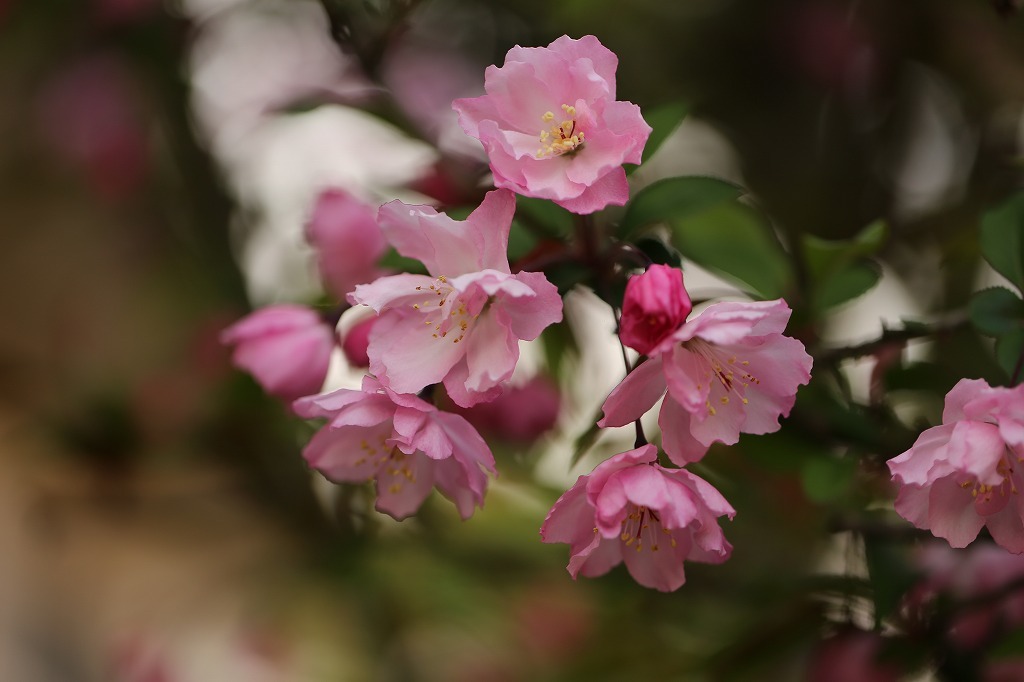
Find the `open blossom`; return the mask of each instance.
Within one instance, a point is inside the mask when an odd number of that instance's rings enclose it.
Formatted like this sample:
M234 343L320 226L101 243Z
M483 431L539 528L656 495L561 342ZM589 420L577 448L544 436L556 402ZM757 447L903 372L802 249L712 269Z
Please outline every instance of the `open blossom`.
M617 57L591 35L575 40L563 35L545 48L513 47L507 54L503 67L489 66L485 73L485 96L455 100L453 104L465 133L480 140L487 152L495 184L526 196L549 199L575 213L589 214L608 205L625 205L629 192L622 163L638 164L651 129L634 103L615 100Z
M952 547L961 548L973 541L984 525L997 543L1014 553L1024 552L1024 503L1020 494L1024 484L1020 464L1024 459L1024 385L1013 388L990 387L984 380L963 379L947 394L941 425L923 431L910 449L888 462L894 481L901 487L894 506L897 512L916 526L947 540Z
M665 394L659 418L665 452L679 465L700 460L713 442L737 443L740 433L761 434L778 431L780 417L789 415L799 385L809 382L812 360L800 342L782 334L792 312L783 299L761 302L724 302L711 305L699 315L691 319L649 351L650 359L637 366L611 393L604 403L601 427L625 425L641 417Z
M376 210L340 188L331 188L320 193L305 229L307 241L316 249L318 269L326 287L333 295L342 300L359 284L373 281L383 273L376 263L387 249L387 243L376 221Z
M451 399L463 408L496 397L516 366L519 355L519 340L534 340L544 328L562 318L562 304L556 288L541 273L525 272L511 274L506 253L508 236L515 205L514 195L505 189L488 192L482 204L464 221L456 221L428 206L411 206L395 200L381 207L378 217L382 230L401 255L422 261L431 275L402 274L381 278L372 283L358 286L349 297L351 303L369 305L381 315L370 333L368 351L371 372L398 393L416 393L428 385L443 382Z
M471 425L461 416L441 411L416 396L396 394L382 386L374 377L366 376L360 390L343 389L298 400L294 405L295 412L305 418L328 418L327 424L318 431L303 450L303 455L310 465L334 482L356 482L375 481L377 492L376 509L400 520L414 514L434 487L454 502L463 519L469 518L477 507L482 507L487 484L486 471L495 472L494 458L487 445Z
M597 466L591 474L582 476L553 506L540 531L544 543L569 543L571 557L567 569L574 579L580 574L589 577L601 576L623 560L633 578L642 585L664 591L674 591L685 582L684 559L718 564L729 558L732 549L716 519L721 516L733 517L735 512L718 491L704 480L682 469L667 469L656 464L657 448L650 444L639 448L616 455Z
M335 345L334 331L314 310L298 305L275 305L256 310L221 333L221 343L234 346L232 360L236 366L249 372L268 393L288 401L319 392L327 375L331 353Z
M646 355L669 335L676 331L685 321L692 308L691 302L683 284L683 274L680 269L654 263L642 274L630 277L626 285L620 322L620 337L623 344Z

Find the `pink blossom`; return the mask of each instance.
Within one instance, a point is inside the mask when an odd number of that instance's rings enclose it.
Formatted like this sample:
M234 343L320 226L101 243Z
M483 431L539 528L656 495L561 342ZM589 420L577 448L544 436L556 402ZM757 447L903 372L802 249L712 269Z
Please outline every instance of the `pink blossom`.
M622 309L619 334L623 344L645 355L681 326L692 309L692 304L683 285L683 274L679 269L656 264L651 266L642 274L633 276L627 281Z
M894 480L900 487L895 506L896 512L916 526L947 540L952 547L961 548L973 541L984 525L996 542L1011 552L1024 553L1024 504L1018 493L1024 486L1019 463L1024 460L1024 385L1013 388L991 387L983 380L962 379L947 395L941 425L924 430L909 450L888 462Z
M683 561L687 559L710 563L720 563L728 559L732 549L715 519L720 516L733 517L735 512L719 492L704 480L682 469L667 469L656 464L657 447L645 445L637 449L615 455L578 480L553 506L540 530L542 541L569 543L571 557L567 569L574 579L580 574L589 577L602 575L624 560L632 577L642 585L667 592L679 588L685 581Z
M299 305L274 305L257 310L222 332L221 342L235 347L232 359L236 366L249 372L268 393L288 401L318 392L326 376L332 350L335 344L333 329L325 323L315 311Z
M615 99L615 73L618 58L592 35L575 40L563 35L545 48L513 47L507 54L503 67L489 66L485 72L485 96L455 100L453 104L465 133L480 140L488 155L495 184L529 197L549 199L575 213L588 214L610 205L625 205L630 193L622 163L639 164L650 130L636 105Z
M351 327L342 339L342 350L350 365L354 367L369 367L369 358L367 352L369 340L369 334L378 318L374 316L362 320Z
M519 358L519 340L534 340L546 326L561 320L562 304L556 289L541 273L525 272L511 274L506 254L508 236L515 205L514 195L505 189L489 192L480 206L464 222L456 221L428 206L411 206L395 200L381 207L378 220L385 234L401 255L422 261L431 275L403 274L386 277L357 287L348 300L370 306L381 315L370 334L368 350L371 372L396 393L415 393L430 384L443 382L453 402L464 407L495 398L513 371Z
M637 366L611 393L604 403L601 427L626 425L642 416L665 394L659 417L665 451L674 462L681 465L701 459L713 442L736 444L740 433L761 434L778 431L780 416L789 416L799 385L809 382L812 360L800 342L782 334L792 311L783 299L763 302L724 302L711 305L649 351L650 359Z
M316 250L318 269L328 291L341 300L359 284L370 282L384 274L377 262L387 249L387 243L377 224L376 210L340 188L332 188L323 191L318 197L311 216L306 225L306 238Z
M463 519L469 518L476 507L482 507L487 481L485 470L494 473L494 458L485 442L463 417L442 411L415 396L397 394L382 386L374 377L366 376L360 391L344 389L298 400L294 405L295 412L306 418L328 418L327 424L316 433L304 449L303 455L309 464L334 482L360 482L375 480L377 490L376 509L400 520L416 512L434 486L453 501Z

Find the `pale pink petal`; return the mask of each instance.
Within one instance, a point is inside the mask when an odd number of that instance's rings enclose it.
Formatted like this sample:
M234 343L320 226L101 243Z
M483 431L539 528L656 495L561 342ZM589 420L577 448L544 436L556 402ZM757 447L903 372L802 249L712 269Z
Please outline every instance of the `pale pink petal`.
M657 448L649 443L638 448L618 454L599 464L587 478L586 487L588 498L591 504L596 506L598 494L607 483L611 476L620 471L641 464L655 463L657 459Z
M434 462L422 454L407 456L403 463L407 470L394 466L385 466L380 469L377 476L377 496L376 509L391 516L397 520L401 520L415 513L429 494L434 484L433 473Z
M783 299L771 301L743 302L723 302L710 305L696 317L688 321L675 335L678 340L683 341L698 337L717 345L727 345L740 342L751 336L765 336L783 333L792 311Z
M471 228L476 231L478 250L477 256L478 270L494 269L504 273L510 273L507 252L508 238L512 220L516 208L515 195L507 190L498 189L487 193L481 204L466 218L466 230Z
M578 574L589 578L603 575L623 561L623 547L621 542L616 540L607 540L597 533L592 533L592 538L591 544L572 556L567 568L575 580Z
M467 388L469 373L467 361L464 356L460 361L456 363L444 378L445 391L454 403L461 407L467 408L496 399L502 392L502 386L495 386L483 391L475 391Z
M339 389L328 393L307 396L294 401L292 409L298 416L309 419L334 416L335 413L346 406L365 398L365 394L361 391L346 389Z
M518 340L503 322L501 311L493 309L482 314L473 325L472 332L464 339L468 374L465 385L469 391L480 392L489 390L511 377L519 356Z
M602 408L604 415L597 425L602 428L621 426L633 422L653 407L656 402L666 392L666 384L662 368L662 359L652 358L634 368L613 390L603 404Z
M928 518L929 528L934 535L946 539L953 548L963 548L973 541L984 524L984 519L976 513L970 493L958 485L953 477L945 477L930 485Z
M669 542L663 541L658 547L658 551L653 551L648 546L635 551L629 547L623 549L622 556L631 576L641 585L664 592L674 591L685 583L685 574L682 550L678 543L674 549Z
M376 208L371 208L340 188L332 188L322 192L318 197L305 231L307 240L316 250L318 268L328 290L338 298L343 299L356 285L372 281L382 273L376 262L386 251L387 243L376 221Z
M428 385L441 382L450 369L463 358L464 351L448 339L433 338L432 326L425 325L422 315L388 315L381 318L371 331L368 349L371 371L379 378L386 376L388 388L399 393L416 393Z
M562 300L555 286L549 282L542 273L528 272L519 272L514 275L515 280L525 285L533 292L532 296L514 296L510 292L502 291L497 293L495 303L501 307L508 318L510 328L517 338L528 341L537 338L546 327L562 320L563 307Z
M380 278L371 283L358 285L348 296L349 302L356 305L366 305L380 313L391 309L405 307L423 303L429 296L429 287L434 284L435 280L427 276L407 273L403 273Z
M691 432L692 415L672 399L666 398L660 410L658 423L662 433L662 446L671 461L680 467L701 460L710 446L695 440Z
M941 478L954 474L955 470L946 457L946 447L956 424L944 424L926 430L920 434L911 448L887 463L895 481L906 485L923 486Z
M577 195L564 198L552 199L555 203L574 213L584 215L600 210L609 205L623 206L629 201L629 188L624 169L617 167L602 176Z
M313 436L303 450L303 456L311 467L315 468L330 480L337 482L364 482L372 479L377 470L378 464L375 458L381 455L385 449L381 442L390 434L390 429L385 425L375 428L347 427L322 429Z
M949 423L965 419L964 407L970 402L975 400L991 390L987 382L981 379L969 379L963 378L946 394L942 419L943 423Z
M1024 553L1024 504L1020 493L1013 494L1011 503L1006 505L999 513L989 516L985 520L985 524L996 543L1005 549L1016 554Z
M703 416L708 412L708 403L712 384L718 384L718 380L713 374L707 360L681 345L676 345L671 353L662 355L665 380L671 398L691 414Z

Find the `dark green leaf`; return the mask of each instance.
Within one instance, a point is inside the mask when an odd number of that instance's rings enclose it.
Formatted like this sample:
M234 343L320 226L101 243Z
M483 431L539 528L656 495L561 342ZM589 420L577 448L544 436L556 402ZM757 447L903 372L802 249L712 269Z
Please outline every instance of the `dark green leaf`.
M820 312L849 301L864 294L877 284L881 276L881 269L877 264L871 261L863 261L838 270L823 279L814 289L814 308Z
M999 336L1016 331L1024 330L1024 301L1008 289L1001 287L993 287L977 292L971 299L969 305L970 318L975 327L981 332L990 336Z
M1024 370L1019 369L1022 354L1024 354L1024 330L1018 330L1001 336L996 343L996 358L999 364L1011 379L1015 379L1019 382L1024 374Z
M661 106L645 114L645 119L652 128L652 133L648 139L642 155L642 162L646 162L661 146L671 133L675 131L688 113L688 108L681 103L670 103Z
M865 256L873 255L880 249L888 235L887 223L879 220L871 223L851 239L833 241L825 240L809 234L804 237L804 253L809 273L814 280L820 280Z
M396 271L420 274L427 274L426 268L420 261L402 256L393 249L389 249L387 253L380 259L379 264L381 267Z
M755 209L740 203L732 202L715 205L700 213L671 219L674 244L685 258L735 281L766 299L780 298L789 290L792 276L788 260L771 227Z
M516 204L517 208L517 218L527 227L554 237L563 237L571 232L573 228L573 214L549 200L518 196Z
M875 621L877 627L895 609L909 589L920 580L918 574L910 568L906 554L906 546L899 541L867 535L864 539L866 560L874 593ZM872 515L878 518L886 518L881 515Z
M513 220L510 230L507 251L509 261L514 262L522 258L533 249L537 242L536 236L527 229L522 223L517 220Z
M742 195L743 191L740 187L720 179L702 176L685 176L662 179L640 190L629 203L619 229L619 236L626 239L639 230L651 224L682 219L701 212L717 204L733 201Z
M660 239L652 237L644 237L635 242L635 247L645 254L655 264L669 265L673 267L681 267L681 256L672 246L667 244Z
M1024 291L1024 192L1020 192L1001 205L987 212L982 218L980 236L982 254L992 267L1020 289Z

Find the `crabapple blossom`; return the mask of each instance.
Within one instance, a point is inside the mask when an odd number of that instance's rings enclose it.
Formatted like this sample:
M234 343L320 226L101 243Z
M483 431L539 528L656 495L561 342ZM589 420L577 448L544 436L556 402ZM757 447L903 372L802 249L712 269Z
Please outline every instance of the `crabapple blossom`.
M635 367L605 400L600 427L621 426L640 418L665 394L658 420L665 450L674 463L681 465L701 459L713 442L736 443L740 433L762 434L777 431L780 417L789 415L799 385L809 382L812 360L800 342L782 334L792 311L782 299L762 302L724 302L711 305L648 351L651 358Z
M335 345L334 330L312 309L297 305L284 304L260 308L221 332L221 342L235 347L232 360L236 366L249 372L268 393L288 401L315 393L321 389L328 370L331 353Z
M952 547L961 548L973 541L983 526L987 527L996 543L1015 553L1024 552L1024 503L1019 493L1024 487L1020 464L1024 459L1024 385L1013 388L991 387L981 379L961 379L946 396L941 425L924 430L910 449L887 462L894 480L900 487L895 506L896 512L916 526L948 541Z
M343 299L356 285L372 281L385 273L378 267L377 262L387 249L387 243L377 224L375 210L340 188L331 188L320 193L305 229L306 239L316 249L318 269L328 291L339 299Z
M715 519L721 516L734 517L734 510L715 488L702 479L682 469L667 469L656 464L657 448L651 444L616 455L597 466L591 474L582 476L554 505L541 528L542 541L569 543L571 557L567 569L574 579L580 574L589 577L600 576L624 560L632 577L641 585L668 592L678 588L685 582L684 559L718 564L728 559L732 548Z
M453 104L465 133L480 140L487 153L496 186L507 188L525 196L548 199L575 213L588 214L610 205L625 205L630 193L622 163L638 164L651 129L634 103L615 100L617 57L590 34L577 40L562 35L547 47L513 47L507 54L503 67L489 66L485 72L485 96L455 100Z
M544 328L562 318L562 302L556 288L541 273L525 272L511 274L506 253L508 236L515 205L514 195L506 190L493 190L465 221L456 221L428 206L411 206L395 200L381 207L378 217L382 230L401 255L422 261L431 275L397 274L358 286L349 297L351 303L368 305L381 315L370 333L368 351L371 372L396 393L415 393L431 384L443 382L452 400L463 408L496 397L515 368L519 355L519 340L534 340Z
M653 264L642 274L633 276L627 281L622 308L619 334L623 344L646 355L670 334L676 331L685 321L692 308L689 297L683 285L683 274L681 270L665 265Z
M305 418L327 418L328 422L312 438L302 452L309 465L334 482L354 482L375 481L377 492L376 509L400 520L415 513L434 486L454 503L463 520L472 516L475 507L482 507L487 481L486 472L495 472L494 458L489 448L473 427L461 416L441 411L416 396L397 394L383 386L374 377L365 376L360 390L340 389L332 392L300 399L293 406L296 413Z

